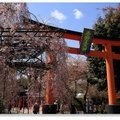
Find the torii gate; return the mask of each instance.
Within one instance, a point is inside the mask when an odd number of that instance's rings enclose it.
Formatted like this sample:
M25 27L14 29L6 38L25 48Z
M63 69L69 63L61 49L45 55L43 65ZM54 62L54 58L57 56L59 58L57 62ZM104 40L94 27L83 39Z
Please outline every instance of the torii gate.
M100 44L104 45L105 50L101 52L102 51L97 51L89 50L91 51L87 54L84 55L87 56L91 56L100 58L104 58L106 61L106 67L107 79L108 95L108 103L110 103L106 106L107 108L107 113L120 113L120 105L117 105L116 99L119 98L120 98L120 96L116 95L115 86L113 66L113 59L120 60L120 54L116 54L113 52L112 51L112 46L120 46L120 39L118 38L114 39L112 38L104 37L94 36L92 43L96 44ZM69 40L75 40L80 42L81 44L82 34L81 32L73 31L65 29L55 27L48 25L47 25L52 31L53 29L57 31L59 28L59 31L65 31L62 37ZM54 95L52 91L53 88L50 87L50 70L48 73L47 87L46 90L46 104L53 104L54 102ZM68 47L68 53L75 54L83 55L83 54L79 52L79 48ZM30 20L31 23L37 25L36 27L42 25L42 23L37 22L33 20ZM54 59L50 54L48 57L48 62L52 62Z
M91 56L101 58L105 58L106 62L107 79L108 94L109 104L105 107L107 107L107 112L110 113L120 113L120 106L116 104L116 99L119 98L120 98L120 96L117 96L116 94L115 87L113 65L113 59L120 60L120 55L118 54L114 54L116 53L112 52L112 46L120 46L120 39L103 38L97 37L99 36L94 36L94 39L93 37L92 43L96 44L100 44L104 45L105 49L104 51L100 52L101 51L96 51L90 50L89 54L85 54L85 56ZM63 38L71 40L75 40L81 42L82 34L81 32L77 32L69 30L64 30L67 31L63 34ZM49 104L53 104L54 100L54 96L50 87L50 80L48 79L47 86L46 99L46 103ZM75 54L84 55L79 52L79 50L80 48L67 47L69 48L68 53ZM51 56L48 56L48 62L51 62L52 60ZM54 29L58 29L58 28L54 27ZM49 77L50 73L48 73L48 77ZM60 29L62 28L59 28L59 30Z

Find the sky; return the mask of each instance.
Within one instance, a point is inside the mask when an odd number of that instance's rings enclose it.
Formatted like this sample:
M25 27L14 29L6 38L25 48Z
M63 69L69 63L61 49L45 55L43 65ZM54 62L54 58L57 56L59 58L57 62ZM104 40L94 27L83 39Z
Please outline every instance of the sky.
M65 29L73 30L74 31L83 32L84 28L88 28L93 29L93 26L99 16L105 17L104 16L105 14L103 13L101 9L105 7L110 7L108 6L116 7L118 6L118 2L55 2L27 2L28 7L29 11L37 17L38 21L44 23L57 26L58 27ZM79 42L75 41L66 40L68 46L72 47L79 48ZM98 7L99 9L99 10L97 9ZM32 18L35 19L35 17Z

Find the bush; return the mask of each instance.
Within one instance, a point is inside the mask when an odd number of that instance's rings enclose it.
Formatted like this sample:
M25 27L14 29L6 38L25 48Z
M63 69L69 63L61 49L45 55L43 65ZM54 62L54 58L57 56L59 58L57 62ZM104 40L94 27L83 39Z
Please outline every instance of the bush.
M86 107L85 108L86 101L85 103L84 99L80 98L76 98L75 101L75 105L78 111L85 111Z
M0 101L0 114L4 113L5 108L5 104L4 106L1 100Z

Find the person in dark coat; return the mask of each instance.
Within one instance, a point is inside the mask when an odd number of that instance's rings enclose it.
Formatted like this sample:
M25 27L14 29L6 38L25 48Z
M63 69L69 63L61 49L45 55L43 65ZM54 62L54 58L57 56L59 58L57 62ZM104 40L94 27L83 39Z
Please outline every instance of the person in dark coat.
M73 104L71 104L70 110L70 114L76 114L76 106Z
M11 102L9 102L8 107L8 114L11 114L12 105Z
M39 112L39 104L36 102L34 105L33 109L33 113L36 114L40 113Z
M88 106L88 112L89 114L93 114L94 107L93 102L91 99Z

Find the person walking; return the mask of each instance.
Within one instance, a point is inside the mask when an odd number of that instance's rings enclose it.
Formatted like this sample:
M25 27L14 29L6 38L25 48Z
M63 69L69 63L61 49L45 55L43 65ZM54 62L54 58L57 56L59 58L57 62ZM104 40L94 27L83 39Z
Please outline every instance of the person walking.
M103 102L100 106L101 115L102 114L104 114L105 106Z
M97 105L94 105L93 113L96 114L98 113L98 109Z
M76 106L75 105L71 103L70 110L70 114L76 114Z
M88 114L93 114L94 107L93 102L92 100L89 101L88 110Z
M11 114L12 105L10 101L8 104L8 114Z
M36 101L33 108L33 113L35 114L39 114L39 105Z
M55 99L54 104L57 105L56 111L58 114L60 107L58 100L56 100Z

